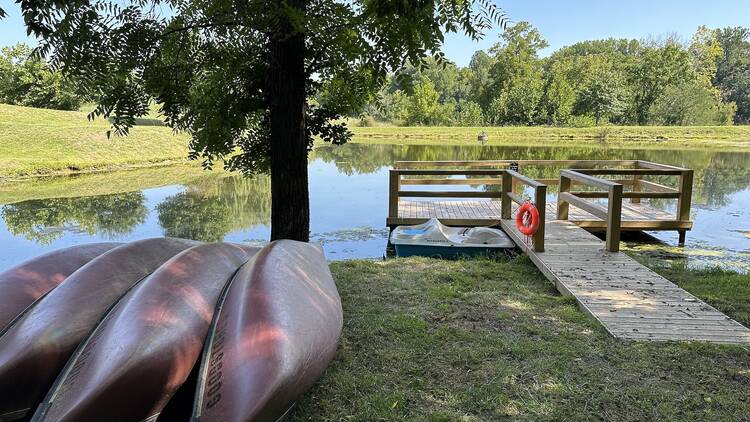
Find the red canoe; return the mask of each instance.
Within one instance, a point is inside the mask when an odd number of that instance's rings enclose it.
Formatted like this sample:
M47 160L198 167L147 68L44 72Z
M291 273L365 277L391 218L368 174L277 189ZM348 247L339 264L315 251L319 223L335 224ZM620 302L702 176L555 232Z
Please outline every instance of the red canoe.
M76 352L35 414L34 421L140 421L157 417L169 400L188 377L199 358L213 316L216 303L224 287L238 270L258 249L223 243L196 246L176 255L123 297Z
M50 291L59 285L62 281L79 268L94 258L121 244L117 243L93 243L56 250L27 261L0 274L0 333L27 308Z
M339 295L320 247L295 241L284 240L274 242L265 247L236 274L219 305L205 348L199 375L197 393L193 416L194 420L231 422L240 421L276 421L290 409L296 399L308 389L322 373L334 356L342 327L342 310Z
M186 240L157 238L138 241L117 247L99 256L80 268L15 321L0 338L0 420L13 420L26 414L39 403L76 347L97 324L114 303L133 286L173 256L198 243Z

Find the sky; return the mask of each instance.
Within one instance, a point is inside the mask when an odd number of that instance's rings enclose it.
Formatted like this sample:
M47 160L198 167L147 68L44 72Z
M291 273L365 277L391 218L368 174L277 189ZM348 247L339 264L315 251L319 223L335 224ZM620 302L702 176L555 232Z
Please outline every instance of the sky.
M541 55L547 55L561 47L585 40L608 38L636 38L657 37L675 33L687 41L701 24L713 28L731 26L750 26L750 0L528 0L496 0L497 4L507 13L512 22L527 21L537 28L550 45ZM464 35L448 34L443 50L447 57L462 66L467 65L473 53L479 49L487 49L499 40L499 30L495 29L479 42L473 42ZM19 9L15 2L0 0L0 4L10 15L0 22L0 47L22 42L34 45L35 41L27 37Z

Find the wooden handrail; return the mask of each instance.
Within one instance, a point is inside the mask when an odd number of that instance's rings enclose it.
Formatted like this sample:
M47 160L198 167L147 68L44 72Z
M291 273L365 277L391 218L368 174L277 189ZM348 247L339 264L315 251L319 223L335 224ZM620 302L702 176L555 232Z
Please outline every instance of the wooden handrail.
M676 189L663 185L653 182L644 180L640 180L639 183L642 187L647 187L652 192L676 193L680 192Z
M649 199L653 198L676 199L680 198L680 193L676 192L648 192L640 191L638 192L623 192L622 197L625 198ZM608 192L604 191L571 191L570 193L580 198L608 198Z
M570 203L606 221L606 249L611 252L618 252L621 232L621 224L623 185L604 179L597 178L574 170L562 170L560 178L560 186L558 196L557 219L567 221ZM573 179L591 186L602 188L607 190L608 205L606 210L600 205L588 202L570 192Z
M586 201L581 197L577 196L570 192L561 192L559 195L559 200L571 204L588 212L606 221L608 217L608 213L607 208L602 205Z
M498 185L502 183L502 178L481 178L459 179L412 179L408 178L401 180L401 185Z
M673 170L677 170L684 171L689 169L676 166L669 165L642 160L637 160L637 167L643 168L656 169Z
M561 170L561 177L563 176L571 180L577 181L583 184L601 188L605 189L609 189L614 186L619 184L608 180L595 177L582 173L577 170Z
M450 167L508 167L512 162L520 166L537 165L548 165L587 166L618 165L619 166L634 166L638 164L639 160L461 160L457 161L396 161L393 168L400 169L431 168Z
M514 179L521 183L534 188L541 186L544 186L544 184L536 180L522 175L515 171L511 170L504 171Z
M502 192L494 191L411 191L407 190L407 191L402 190L398 192L398 197L436 197L459 198L502 198Z
M402 175L480 175L495 175L500 176L507 170L499 169L451 169L447 170L439 169L394 169L390 171L395 171Z
M662 175L679 175L685 170L659 169L638 168L634 169L570 169L570 170L589 175Z

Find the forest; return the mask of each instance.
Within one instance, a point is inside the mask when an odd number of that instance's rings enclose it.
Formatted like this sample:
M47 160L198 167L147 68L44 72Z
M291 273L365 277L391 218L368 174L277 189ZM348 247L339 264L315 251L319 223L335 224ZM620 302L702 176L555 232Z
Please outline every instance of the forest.
M520 22L508 27L501 35L501 40L487 51L476 51L467 67L460 67L449 61L429 58L417 66L408 65L402 72L389 76L383 88L368 101L361 112L352 116L360 126L387 124L406 126L519 126L542 125L583 127L605 124L624 125L722 125L750 123L750 28L736 27L711 29L701 25L689 41L673 36L645 40L613 39L585 41L561 48L544 58L539 53L549 45L537 29L527 22ZM34 55L30 47L21 44L4 48L0 54L0 103L66 110L74 110L96 98L80 98L75 83L49 67L45 60Z
M475 52L468 67L460 67L451 62L429 59L420 66L409 66L403 74L389 77L385 86L367 105L360 118L360 125L367 126L383 122L399 125L456 126L552 125L577 127L604 124L627 125L713 125L746 124L750 121L750 29L742 27L711 29L701 25L689 41L684 41L675 36L644 40L616 39L585 41L561 48L544 58L539 53L549 45L537 29L525 21L509 26L501 36L501 41L488 50Z

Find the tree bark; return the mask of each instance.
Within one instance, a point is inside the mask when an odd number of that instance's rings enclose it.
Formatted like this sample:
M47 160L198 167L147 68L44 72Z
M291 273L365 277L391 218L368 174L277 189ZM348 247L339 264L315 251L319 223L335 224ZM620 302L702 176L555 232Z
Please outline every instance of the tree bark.
M270 132L272 207L271 212L271 240L282 239L291 239L305 242L309 240L309 203L307 157L307 139L305 131L306 79L304 64L305 52L305 42L304 35L296 30L286 16L281 11L278 29L270 38L270 62L268 78L269 86ZM289 6L304 11L306 0L286 0Z

